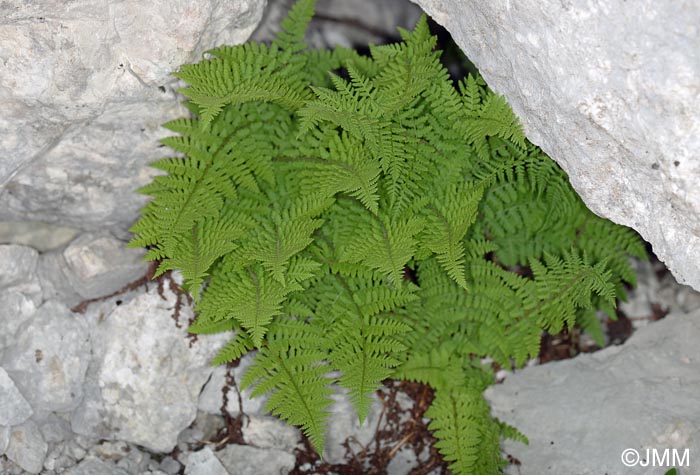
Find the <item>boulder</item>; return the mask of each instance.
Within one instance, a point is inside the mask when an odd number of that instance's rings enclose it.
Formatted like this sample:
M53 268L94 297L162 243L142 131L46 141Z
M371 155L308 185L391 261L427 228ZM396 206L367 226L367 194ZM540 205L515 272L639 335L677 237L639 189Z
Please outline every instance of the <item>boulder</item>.
M73 414L72 427L75 432L83 435L111 440L120 440L143 446L155 452L169 452L175 447L179 433L190 425L196 416L199 392L211 374L210 360L232 335L228 334L213 335L192 344L187 338L186 325L192 317L192 308L184 302L176 315L176 296L166 283L161 290L155 284L146 292L121 305L111 305L112 312L103 311L107 305L97 307L85 316L91 326L92 359L85 386L85 395L80 405Z
M222 43L235 44L246 40L260 19L266 0L190 0L175 4L165 0L146 2L131 0L107 4L94 0L75 2L51 0L43 2L12 2L3 8L3 20L0 26L0 55L3 59L3 73L0 77L0 153L4 158L0 163L0 220L41 221L88 230L109 229L124 235L146 199L133 191L151 180L154 171L146 167L147 163L170 152L158 147L157 139L166 135L161 123L185 114L175 91L178 82L171 75L181 64L197 61L204 51Z
M12 345L5 349L1 363L35 411L42 414L54 411L70 411L76 407L83 394L83 386L90 356L90 348L88 326L83 317L73 313L61 302L50 301L43 304L36 312L17 332Z
M509 441L505 445L505 451L520 461L521 465L511 466L508 474L535 475L574 473L580 475L623 475L628 473L653 474L661 473L661 469L653 466L636 466L634 470L622 464L621 458L624 450L631 449L644 458L655 449L661 457L665 449L676 450L680 457L687 448L691 454L700 452L700 419L697 408L700 380L698 365L700 361L700 310L686 314L672 314L662 320L638 329L623 345L610 347L594 353L580 355L572 359L527 368L507 377L504 383L490 387L486 393L494 416L516 427L529 438L529 446Z
M700 6L697 1L683 1L667 4L651 0L590 2L583 0L524 0L520 1L414 0L436 21L445 27L495 91L504 94L522 121L528 136L566 170L575 189L595 213L635 229L654 246L654 252L664 261L679 281L700 290L700 202L700 187L696 186L700 172L700 28Z

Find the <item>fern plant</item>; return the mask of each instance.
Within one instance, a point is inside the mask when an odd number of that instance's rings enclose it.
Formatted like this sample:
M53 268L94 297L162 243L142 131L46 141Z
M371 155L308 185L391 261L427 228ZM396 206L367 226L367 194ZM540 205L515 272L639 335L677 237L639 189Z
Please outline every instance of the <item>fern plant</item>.
M176 75L189 85L181 91L193 116L164 124L176 134L162 142L180 154L153 163L163 173L140 191L153 197L132 229L132 246L148 248L147 259L160 261L158 273L178 268L195 300L198 316L189 331L201 334L233 330L235 336L212 363L225 363L254 350L256 357L242 384L254 387L253 395L271 394L266 410L300 427L319 452L323 451L332 386L345 387L361 421L369 414L372 393L389 377L424 382L435 390L434 403L426 414L445 459L455 474L496 474L505 463L498 446L503 437L526 440L518 431L491 417L482 393L493 381L492 367L481 363L488 356L504 367L517 367L538 354L541 334L579 325L601 339L597 310L613 316L616 299L626 298L624 285L636 282L627 257L644 257L644 249L634 232L592 215L572 189L560 168L526 139L506 100L490 91L480 77L467 76L455 87L443 65L424 16L412 32L401 30L402 43L370 47L370 57L348 49L309 50L304 42L304 30L313 13L313 0L299 0L282 25L282 31L270 45L255 43L213 48L200 63L182 66Z

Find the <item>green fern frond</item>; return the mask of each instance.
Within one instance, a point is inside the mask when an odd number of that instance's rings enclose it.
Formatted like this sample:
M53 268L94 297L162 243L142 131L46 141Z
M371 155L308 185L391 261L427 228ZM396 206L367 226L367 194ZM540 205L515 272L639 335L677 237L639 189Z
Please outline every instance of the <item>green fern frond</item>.
M394 336L407 331L408 327L400 321L385 317L369 317L363 318L349 315L335 322L333 330L328 340L330 351L328 358L331 365L342 373L339 379L340 385L349 390L350 400L357 411L361 424L369 413L372 400L370 395L380 387L382 381L391 375L401 356L406 349Z
M428 384L436 393L428 413L439 450L457 475L498 473L503 464L498 443L504 437L527 442L518 431L491 417L482 393L493 381L492 366L479 363L487 356L503 367L519 366L538 354L542 331L558 332L578 324L601 342L600 311L614 317L615 305L635 279L628 256L646 256L638 235L592 214L573 190L565 173L523 134L522 127L503 97L490 90L480 76L468 76L455 88L423 16L413 31L400 30L401 43L370 47L370 56L343 47L328 51L309 50L303 39L313 11L314 1L301 0L292 8L277 38L269 45L255 43L211 48L200 63L182 66L176 76L187 82L185 104L195 117L164 124L174 134L161 141L177 155L151 164L160 174L138 191L151 197L133 228L132 247L147 247L146 259L160 261L157 274L173 269L181 270L187 289L195 296L197 316L189 331L200 335L233 330L232 340L213 358L216 365L258 351L242 383L254 387L253 395L270 394L267 410L302 429L318 452L323 449L333 384L345 388L361 421L368 415L372 394L386 378L401 378Z
M260 351L244 376L241 385L242 389L254 385L253 397L268 393L270 397L266 405L266 411L302 428L316 450L322 454L325 442L328 412L332 390L329 386L332 381L324 377L329 368L323 363L326 353L309 345L300 347L290 346L286 338L270 338L268 342L268 347Z

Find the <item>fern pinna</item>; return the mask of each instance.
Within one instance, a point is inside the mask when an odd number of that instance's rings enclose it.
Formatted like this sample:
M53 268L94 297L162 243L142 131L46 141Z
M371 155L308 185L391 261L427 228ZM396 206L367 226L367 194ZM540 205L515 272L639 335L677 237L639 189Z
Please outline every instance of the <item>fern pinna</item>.
M255 385L254 394L270 393L267 410L302 428L318 452L323 450L332 385L346 388L361 420L368 415L372 394L387 377L427 382L436 392L428 414L439 448L455 474L496 474L504 464L498 444L503 436L525 440L516 430L492 418L482 392L493 380L491 366L481 363L488 356L504 367L519 366L537 354L542 331L558 332L578 324L600 338L597 309L614 316L615 303L635 277L627 262L628 255L644 256L643 246L631 231L596 217L584 206L557 165L527 140L506 101L488 89L480 77L468 76L455 87L441 61L424 16L412 32L401 30L402 43L370 47L371 57L346 49L308 50L303 35L314 8L313 0L301 0L293 7L278 37L269 45L255 43L211 49L203 62L183 66L176 75L189 85L182 90L194 118L176 120L164 125L177 134L163 141L179 155L152 164L164 172L140 191L153 197L134 226L132 246L149 248L147 258L160 261L158 273L178 268L195 300L198 317L189 330L197 334L233 330L235 336L213 361L217 365L256 350L255 362L244 377L244 385Z

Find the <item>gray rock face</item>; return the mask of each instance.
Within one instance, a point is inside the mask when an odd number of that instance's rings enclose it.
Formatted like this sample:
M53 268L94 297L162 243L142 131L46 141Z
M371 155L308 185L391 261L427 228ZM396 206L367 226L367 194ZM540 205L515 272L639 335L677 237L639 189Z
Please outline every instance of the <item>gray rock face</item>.
M662 469L652 466L630 469L621 463L622 451L633 448L645 459L647 450L657 449L661 455L664 449L690 450L691 455L700 452L700 419L697 408L700 391L700 348L697 344L700 334L700 310L688 314L675 314L638 330L626 343L572 359L529 368L507 378L503 384L492 387L485 393L491 403L493 416L519 428L529 439L530 445L506 442L505 450L523 463L518 467L512 467L509 473L527 475L575 473L579 475L601 474L620 475L631 473L658 474Z
M527 135L567 171L575 188L594 212L639 231L680 281L700 290L700 198L697 182L700 175L700 33L700 5L693 0L664 4L650 0L640 0L632 7L623 0L600 2L539 0L474 2L465 0L416 0L437 22L445 26L494 90L504 94L524 124Z
M229 473L209 447L206 447L201 450L189 454L185 468L185 475L229 475Z
M265 474L286 475L295 467L295 457L290 453L279 450L271 449L265 450L249 446L232 444L227 446L216 454L229 473L239 475L254 475Z
M126 249L124 242L119 240L108 234L87 233L74 240L63 252L63 256L67 265L65 274L71 285L81 297L88 299L106 295L118 290L125 284L143 276L148 264L142 261L144 251L139 249Z
M50 301L41 306L24 327L20 329L14 340L14 344L6 349L1 363L13 379L20 390L36 411L68 411L74 409L82 396L84 380L88 365L90 348L87 324L82 316L74 314L62 303Z
M4 369L0 366L0 426L11 426L20 424L27 420L33 413L32 408L17 388L13 381Z
M144 251L140 249L126 249L125 242L115 238L110 233L86 233L74 240L64 249L42 254L39 266L39 272L45 299L59 299L73 306L84 300L105 296L119 290L125 285L136 280L145 274L148 264L142 261Z
M138 444L157 452L169 452L176 445L179 432L189 426L196 416L198 396L212 369L208 365L212 357L231 335L224 334L208 337L205 344L198 342L190 347L186 338L186 324L193 314L189 306L181 307L179 329L173 319L176 296L169 290L164 290L162 296L155 286L149 291L114 309L111 313L98 315L85 315L91 322L91 338L93 357L83 400L73 415L72 424L73 430L80 434L112 440L116 439Z
M296 448L300 441L301 435L298 429L285 423L277 418L262 416L250 416L244 419L248 422L242 426L242 433L245 443L259 448L276 449L292 452Z
M79 464L64 472L64 475L131 475L125 471L110 464L104 462L97 458L89 457L80 462Z
M65 245L77 236L78 232L76 229L72 228L44 223L36 221L5 221L0 223L0 243L15 244L19 244L30 247L41 252L46 252Z
M5 348L14 342L15 334L34 314L36 311L35 303L29 298L23 294L12 289L8 290L0 291L0 360L2 360L2 355Z
M237 367L230 370L224 366L217 366L213 371L199 398L198 406L199 410L212 414L220 414L223 403L223 395L227 372L231 370L236 386L231 385L226 389L227 399L226 411L234 418L241 413L240 401L243 405L243 412L247 415L261 415L265 413L264 408L268 398L264 395L251 399L252 388L247 388L240 392L240 400L236 387L240 388L241 379L254 360L254 354L246 354L240 361Z
M0 455L4 454L8 446L10 438L10 427L6 426L0 426Z
M20 293L31 299L36 305L40 305L42 293L39 279L37 275L37 271L39 255L36 250L26 246L9 244L11 245L0 245L0 261L2 265L0 269L0 293L4 294L9 291Z
M7 458L29 473L37 474L41 472L48 449L48 445L44 440L38 427L34 421L28 420L23 424L12 428L10 435L10 439L5 454Z
M4 288L16 286L26 282L28 277L32 275L36 269L38 258L38 252L30 247L15 245L2 245L0 248L0 261L3 265L0 271L0 288Z
M343 444L348 440L352 448L362 448L373 439L377 426L380 422L382 410L382 405L377 396L373 395L373 402L368 415L361 426L358 417L344 389L338 388L336 393L331 396L335 401L329 408L330 413L326 443L323 451L324 459L331 463L342 463L345 458L346 449Z
M176 4L163 0L145 3L135 0L107 4L94 0L71 2L52 0L44 2L11 2L3 7L3 20L0 26L0 56L3 60L3 73L0 79L0 153L4 158L0 164L0 220L38 220L92 230L109 228L124 233L146 200L132 191L150 181L153 172L145 168L145 164L163 155L165 149L158 149L156 140L165 134L159 125L184 113L173 92L175 81L170 75L181 64L197 60L203 51L221 43L234 44L246 40L259 20L265 0L219 0L189 1Z

